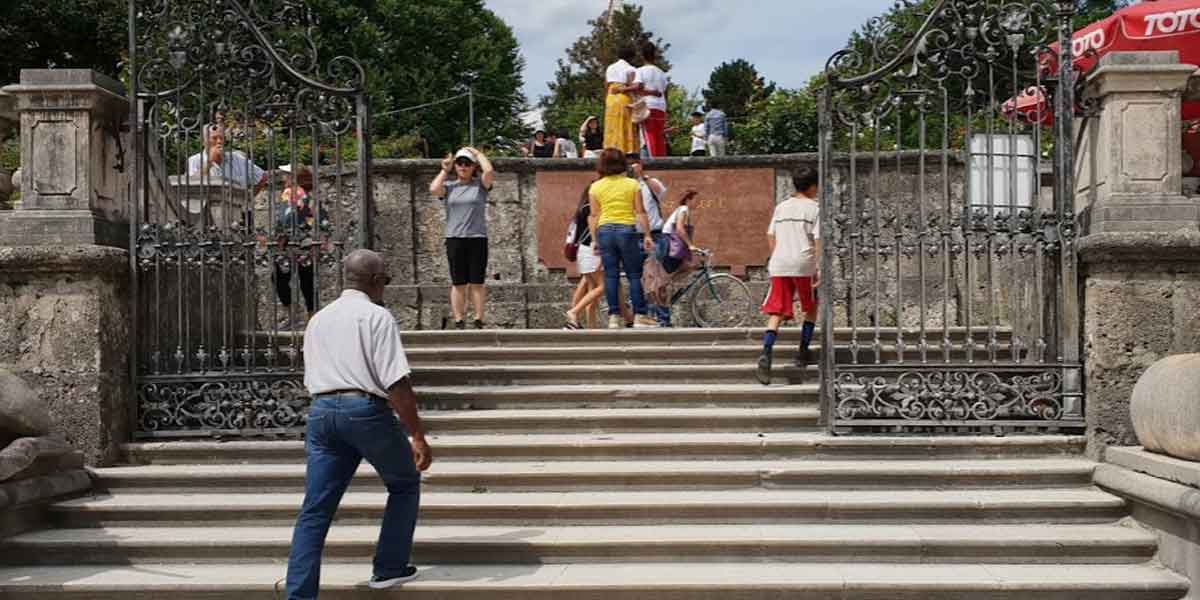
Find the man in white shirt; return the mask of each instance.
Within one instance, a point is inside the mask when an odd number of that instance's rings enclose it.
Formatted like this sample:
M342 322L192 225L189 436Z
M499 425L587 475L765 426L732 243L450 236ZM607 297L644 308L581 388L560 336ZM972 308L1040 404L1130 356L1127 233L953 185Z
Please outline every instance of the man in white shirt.
M241 151L225 151L225 130L219 125L208 125L203 128L204 146L202 152L190 156L188 160L188 176L192 178L209 177L211 181L218 182L224 181L235 187L246 189L253 189L256 195L268 184L267 172L255 164Z
M799 350L795 363L803 370L810 362L810 346L814 331L818 305L815 292L820 276L820 208L817 200L819 174L814 170L806 167L793 176L795 192L776 207L768 231L768 240L771 250L771 256L768 266L770 289L761 309L768 317L762 351L757 363L756 378L764 385L770 385L773 347L781 324L793 318L793 302L798 301L804 314Z
M338 299L314 314L304 335L305 386L313 399L307 422L305 499L294 529L287 575L287 600L310 600L318 596L321 556L327 533L342 496L364 457L387 485L388 498L368 587L381 590L416 578L418 572L409 562L420 497L421 472L429 468L433 455L426 441L410 379L411 371L401 342L399 327L390 312L380 305L390 279L381 256L369 250L356 250L346 257L343 264L347 288Z
M556 158L580 158L578 147L569 137L565 131L558 131L556 135L557 139L556 152Z

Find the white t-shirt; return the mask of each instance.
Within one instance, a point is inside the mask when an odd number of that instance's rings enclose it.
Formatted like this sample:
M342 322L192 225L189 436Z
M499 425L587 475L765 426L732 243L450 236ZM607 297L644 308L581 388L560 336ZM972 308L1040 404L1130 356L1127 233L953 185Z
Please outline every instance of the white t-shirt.
M665 235L670 235L674 233L677 224L682 224L686 226L687 222L687 214L689 209L685 204L676 208L669 217L664 225L662 230Z
M706 126L702 123L692 126L691 133L691 151L694 152L698 150L707 150L707 139Z
M648 181L639 181L644 210L646 213L648 222L652 231L663 231L663 219L661 215L661 201L666 198L669 188L660 180L656 178L647 176L645 180L652 180L656 183L662 186L662 193L653 192ZM641 229L639 224L638 231Z
M656 66L652 65L644 65L636 69L635 83L641 83L647 91L665 92L668 85L668 80L666 74ZM667 111L667 105L664 95L652 96L644 96L647 106L652 110Z
M628 84L628 73L636 71L634 67L627 62L621 59L607 67L606 74L606 83Z
M775 237L775 248L768 265L768 271L771 277L801 277L814 275L819 268L819 258L815 254L814 242L820 238L819 225L819 205L815 200L803 197L792 196L776 207L767 233Z
M385 398L389 387L408 376L411 371L401 342L399 326L390 311L373 303L365 293L355 290L345 290L338 299L323 308L312 317L305 331L303 347L305 368L305 385L310 394L357 389Z

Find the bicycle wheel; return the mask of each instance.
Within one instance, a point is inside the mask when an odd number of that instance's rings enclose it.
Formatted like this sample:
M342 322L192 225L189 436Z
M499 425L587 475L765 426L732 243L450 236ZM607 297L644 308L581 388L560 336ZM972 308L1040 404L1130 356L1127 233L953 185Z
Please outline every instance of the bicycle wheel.
M691 294L690 301L693 316L699 327L712 328L718 327L733 328L744 326L751 315L755 304L749 289L743 281L729 274L720 273L710 275L706 281L698 281Z

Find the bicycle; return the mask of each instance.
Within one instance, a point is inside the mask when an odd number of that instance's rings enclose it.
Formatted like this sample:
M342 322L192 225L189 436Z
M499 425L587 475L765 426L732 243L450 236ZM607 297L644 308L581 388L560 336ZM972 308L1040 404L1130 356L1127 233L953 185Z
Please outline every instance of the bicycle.
M755 304L748 286L740 279L730 274L714 272L712 266L713 251L696 249L692 252L702 260L687 284L673 293L670 299L670 306L674 306L686 296L691 306L692 315L698 326L706 328L722 327L727 328L735 328L743 326L752 315Z

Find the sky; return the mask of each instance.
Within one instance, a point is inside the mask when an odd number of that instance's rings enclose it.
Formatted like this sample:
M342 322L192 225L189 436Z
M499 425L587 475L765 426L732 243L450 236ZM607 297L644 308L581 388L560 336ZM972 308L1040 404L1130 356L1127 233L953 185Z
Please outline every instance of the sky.
M885 12L894 0L734 0L634 0L644 7L643 26L672 45L667 56L673 65L670 79L692 91L704 87L712 70L724 61L742 58L754 63L762 76L784 87L800 87L821 69L830 55L843 47L850 34L870 18ZM485 5L513 27L526 62L525 91L531 105L548 92L547 82L553 79L557 59L565 57L566 48L591 30L586 23L607 8L609 0L485 0Z

